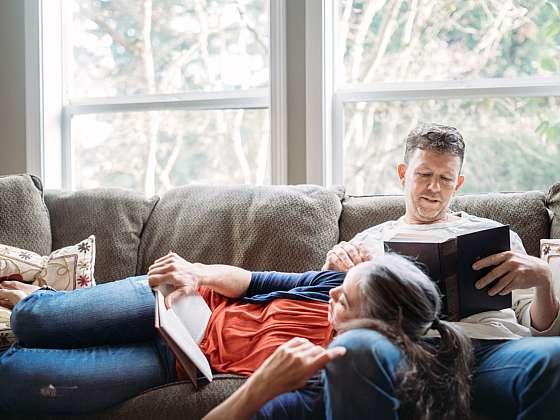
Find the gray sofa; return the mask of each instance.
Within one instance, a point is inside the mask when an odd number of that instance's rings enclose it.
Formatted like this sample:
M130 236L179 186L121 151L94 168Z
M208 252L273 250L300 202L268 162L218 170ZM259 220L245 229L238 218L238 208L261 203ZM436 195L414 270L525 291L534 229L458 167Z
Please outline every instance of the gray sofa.
M145 273L151 262L171 250L192 261L233 264L252 270L302 271L320 268L327 251L341 240L348 240L366 227L399 217L404 213L404 202L401 196L346 196L342 187L328 189L313 185L256 187L244 186L190 186L177 188L159 197L146 198L134 192L117 189L101 189L73 192L48 191L43 194L40 181L27 175L0 177L0 243L24 248L45 255L56 249L79 242L91 234L96 234L97 244L95 279L100 283ZM544 192L505 193L459 196L454 200L452 208L507 223L520 235L528 252L533 255L539 255L539 239L544 238L560 238L560 182ZM78 416L83 419L165 418L198 419L242 384L243 378L233 375L217 375L215 380L195 391L188 382L175 383L153 389L100 413ZM1 418L32 418L21 414L12 415L0 413ZM41 418L73 418L69 416L44 416Z

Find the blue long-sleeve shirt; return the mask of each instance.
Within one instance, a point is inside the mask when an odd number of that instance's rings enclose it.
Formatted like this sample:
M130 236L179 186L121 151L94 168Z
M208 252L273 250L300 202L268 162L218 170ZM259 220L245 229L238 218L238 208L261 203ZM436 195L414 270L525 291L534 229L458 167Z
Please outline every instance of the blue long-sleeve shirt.
M249 303L266 303L279 298L328 302L330 289L341 285L345 277L346 273L331 271L310 271L303 273L258 272L252 273L250 284L245 297L242 300Z

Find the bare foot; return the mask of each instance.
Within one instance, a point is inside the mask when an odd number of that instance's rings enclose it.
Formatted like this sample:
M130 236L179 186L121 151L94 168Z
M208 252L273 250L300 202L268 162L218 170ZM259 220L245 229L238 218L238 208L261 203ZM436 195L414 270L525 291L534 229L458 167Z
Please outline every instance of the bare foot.
M0 284L0 305L11 309L21 300L28 296L40 287L33 285L24 283L17 281L5 281Z

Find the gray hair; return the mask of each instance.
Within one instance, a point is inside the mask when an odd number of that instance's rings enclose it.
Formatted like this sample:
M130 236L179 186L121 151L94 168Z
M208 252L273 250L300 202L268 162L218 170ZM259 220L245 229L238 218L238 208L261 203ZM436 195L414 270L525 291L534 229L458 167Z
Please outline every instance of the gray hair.
M458 130L454 127L433 123L429 124L422 124L413 129L408 135L406 139L406 144L404 160L407 164L416 149L434 151L438 153L449 153L458 156L462 165L464 158L465 144L462 136Z

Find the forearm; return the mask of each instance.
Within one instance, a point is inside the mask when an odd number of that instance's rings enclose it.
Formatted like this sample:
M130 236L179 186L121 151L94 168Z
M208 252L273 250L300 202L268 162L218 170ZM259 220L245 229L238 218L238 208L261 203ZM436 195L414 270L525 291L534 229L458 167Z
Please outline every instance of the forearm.
M226 297L235 298L243 297L246 293L251 281L251 272L247 270L233 266L216 264L212 265L194 264L200 267L199 286L205 286L217 292Z
M530 309L531 321L532 327L539 331L545 330L549 328L558 315L559 305L551 285L548 285L536 288L533 302Z
M250 379L249 379L229 397L204 417L204 420L227 420L231 419L242 420L247 420L253 417L268 400L263 394L254 387Z

